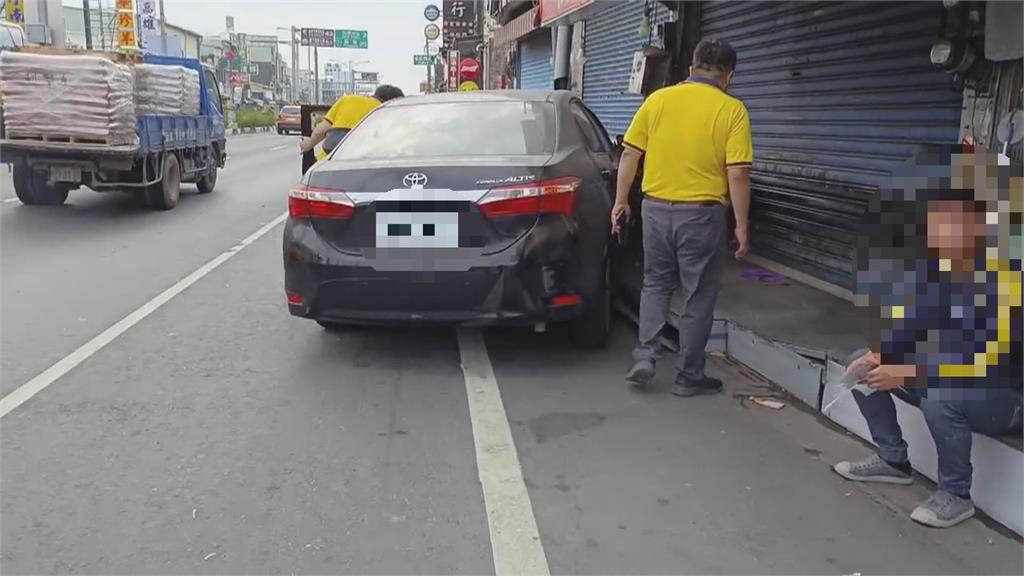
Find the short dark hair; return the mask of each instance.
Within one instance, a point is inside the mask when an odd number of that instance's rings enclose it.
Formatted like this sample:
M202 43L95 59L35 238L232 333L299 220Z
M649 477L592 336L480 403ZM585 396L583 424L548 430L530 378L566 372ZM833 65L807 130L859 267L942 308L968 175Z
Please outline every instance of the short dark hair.
M735 70L737 59L736 52L728 42L712 38L703 38L695 48L692 63L694 68L724 74Z
M386 102L393 99L404 97L403 91L399 88L392 85L385 84L378 86L374 93L374 97L382 102Z

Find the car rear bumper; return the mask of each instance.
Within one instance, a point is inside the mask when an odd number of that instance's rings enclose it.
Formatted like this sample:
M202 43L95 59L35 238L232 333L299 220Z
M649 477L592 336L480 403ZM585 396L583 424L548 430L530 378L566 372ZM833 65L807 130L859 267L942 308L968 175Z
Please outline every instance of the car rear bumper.
M576 272L574 243L549 239L560 248L537 251L545 254L543 258L524 256L523 243L494 256L486 256L460 270L416 262L417 270L390 270L388 264L375 263L359 255L344 254L327 247L305 226L296 226L290 221L284 237L285 284L291 315L325 321L371 324L438 323L467 325L522 324L573 319L584 311Z
M277 122L276 126L278 130L301 131L301 124L298 122L293 123L291 122Z

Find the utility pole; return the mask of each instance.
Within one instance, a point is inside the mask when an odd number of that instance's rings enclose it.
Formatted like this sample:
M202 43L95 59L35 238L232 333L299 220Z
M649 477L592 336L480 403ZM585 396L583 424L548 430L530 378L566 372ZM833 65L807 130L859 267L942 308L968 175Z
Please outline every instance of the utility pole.
M299 84L298 80L299 76L299 48L301 41L301 35L300 31L297 27L291 26L291 38L292 78L292 103L297 103L299 100Z
M92 40L91 21L89 0L83 0L83 20L85 37L86 49L89 50L93 49Z
M165 17L164 0L159 0L160 22L161 44L162 55L167 55L168 52L167 47L167 40L165 24Z
M313 51L314 53L314 76L315 104L320 104L321 97L320 90L319 72L318 55L318 47L314 47Z

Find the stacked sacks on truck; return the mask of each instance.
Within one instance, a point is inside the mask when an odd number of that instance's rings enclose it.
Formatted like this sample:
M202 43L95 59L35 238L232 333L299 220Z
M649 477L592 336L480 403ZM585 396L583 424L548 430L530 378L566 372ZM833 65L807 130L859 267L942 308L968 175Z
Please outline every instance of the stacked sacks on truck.
M7 138L106 144L111 145L137 145L134 71L130 66L118 63L105 56L92 54L61 55L3 51L0 55L0 92L4 105L4 119Z
M194 70L181 66L148 64L139 64L135 67L136 97L136 110L139 115L174 116L197 116L200 110L200 82L198 73Z

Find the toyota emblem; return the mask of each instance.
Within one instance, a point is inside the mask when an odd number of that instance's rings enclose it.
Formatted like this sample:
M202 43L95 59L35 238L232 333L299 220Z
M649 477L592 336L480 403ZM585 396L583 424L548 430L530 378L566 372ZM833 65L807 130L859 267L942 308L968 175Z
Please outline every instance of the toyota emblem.
M403 179L404 185L411 188L420 188L424 187L428 180L426 174L413 172L405 175Z

